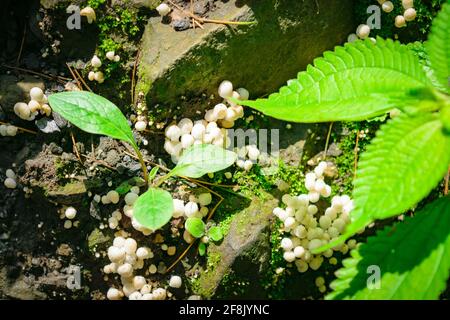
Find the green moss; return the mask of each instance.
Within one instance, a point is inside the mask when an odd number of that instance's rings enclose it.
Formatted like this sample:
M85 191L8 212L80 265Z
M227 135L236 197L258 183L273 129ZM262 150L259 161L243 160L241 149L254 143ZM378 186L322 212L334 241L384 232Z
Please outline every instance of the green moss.
M271 248L271 252L270 267L262 282L263 287L267 290L268 296L271 299L283 299L285 296L284 289L284 285L286 280L286 276L285 272L276 272L280 268L286 268L286 263L283 257L283 253L281 249L281 243L282 236L281 229L281 223L278 219L274 224L272 230L270 238Z

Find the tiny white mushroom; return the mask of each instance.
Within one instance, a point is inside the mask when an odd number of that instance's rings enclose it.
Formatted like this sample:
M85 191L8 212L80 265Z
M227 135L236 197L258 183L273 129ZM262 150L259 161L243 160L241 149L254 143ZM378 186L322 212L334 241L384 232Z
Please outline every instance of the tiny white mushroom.
M395 21L395 25L397 28L401 28L405 26L406 26L406 20L404 16L400 15L398 15L397 17L396 15Z
M233 86L231 82L227 80L225 80L220 83L218 91L219 96L223 98L228 98L232 96L233 94Z
M387 1L383 3L382 6L383 11L387 13L391 12L394 8L394 6L392 2L391 1Z
M369 26L365 24L360 24L362 25L359 25L356 31L356 33L360 39L364 39L368 37L370 33L370 28Z
M27 103L19 102L14 105L14 111L17 116L24 120L30 120L31 113L30 108Z
M102 64L101 60L100 59L97 55L94 55L91 60L91 63L92 67L97 68L99 68Z
M72 207L68 207L65 211L65 217L68 219L74 219L76 217L77 211L76 209Z
M146 128L147 127L147 123L146 122L141 120L142 121L137 121L135 124L135 129L138 131L144 131Z
M167 4L163 3L156 7L156 9L160 16L165 16L169 14L171 10L171 9Z
M415 9L413 8L409 8L405 10L404 15L403 15L406 21L412 21L416 19L417 13Z
M182 280L181 277L174 275L176 276L171 276L170 280L169 281L169 286L173 288L180 288L182 284Z
M12 189L16 188L17 184L15 180L11 178L6 178L4 182L5 187L11 189Z
M42 102L44 99L44 94L42 89L38 87L33 87L30 91L30 96L31 100L34 100L38 102Z
M85 16L87 19L89 24L96 20L96 16L95 12L93 8L88 6L88 7L83 8L80 12L81 17L82 16Z
M105 55L107 59L113 61L115 57L115 52L113 51L108 51Z

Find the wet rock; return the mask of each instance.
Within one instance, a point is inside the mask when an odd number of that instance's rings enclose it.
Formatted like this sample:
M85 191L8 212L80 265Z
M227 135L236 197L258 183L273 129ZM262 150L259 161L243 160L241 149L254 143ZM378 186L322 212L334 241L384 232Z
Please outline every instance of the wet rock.
M189 19L185 18L183 19L181 19L173 20L172 23L173 28L177 31L181 31L186 30L190 28L190 23Z
M169 25L161 23L161 17L155 17L150 19L143 36L141 49L142 57L139 67L139 78L136 93L143 92L146 96L147 105L152 106L158 103L175 104L179 105L180 96L197 97L203 92L208 96L216 93L218 85L223 79L228 79L238 86L246 87L254 97L275 91L289 79L295 78L298 72L324 51L344 42L347 36L354 28L351 0L284 0L280 1L264 0L242 2L235 0L224 2L215 2L217 8L207 16L212 19L247 21L257 21L256 25L231 27L218 24L204 24L204 29L197 28L175 33ZM190 103L182 112L194 109Z
M260 281L267 270L269 266L270 256L270 226L272 219L272 211L279 201L266 193L263 198L254 198L247 208L235 214L228 233L219 245L214 244L210 244L208 248L208 268L202 272L199 278L195 293L207 298L213 297L216 291L220 289L220 284L224 276L232 272L239 275L244 275L255 287L251 289L254 299L259 297L258 292L263 293L263 288L260 287Z

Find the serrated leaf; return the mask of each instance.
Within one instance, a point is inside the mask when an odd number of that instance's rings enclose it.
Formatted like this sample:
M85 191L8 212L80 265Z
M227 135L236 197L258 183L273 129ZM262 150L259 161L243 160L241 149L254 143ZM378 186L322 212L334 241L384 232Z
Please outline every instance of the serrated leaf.
M151 188L139 197L134 204L133 209L133 216L137 221L139 223L145 227L152 230L156 230L168 223L172 216L174 209L173 204L173 200L170 193L162 189L156 188Z
M128 142L135 147L135 143L132 132L125 117L117 106L108 100L100 96L90 92L82 91L72 91L53 94L48 97L51 108L67 120L84 131L95 134L105 135L110 137Z
M213 226L209 229L208 234L208 235L212 240L217 242L218 241L222 240L223 236L223 234L221 228L217 226Z
M235 162L237 157L236 153L227 150L217 146L209 144L202 144L198 145L195 145L185 150L179 160L176 167L168 175L173 175L184 176L192 178L198 178L208 173L213 173L224 169L230 166Z
M287 86L281 88L279 92L271 95L268 99L259 99L255 101L245 101L239 103L252 107L265 114L281 120L300 122L359 121L381 115L395 108L413 105L417 99L408 95L409 90L427 87L431 85L416 56L406 46L391 40L384 40L378 37L376 45L369 40L349 43L342 47L336 47L335 52L325 52L323 58L319 58L314 61L314 65L309 65L306 71L299 73L297 79L290 80Z
M204 234L205 229L205 225L203 221L199 218L191 217L186 220L185 224L185 228L193 237L198 238L202 237Z
M437 299L446 286L446 282L449 276L450 264L450 197L443 197L428 205L414 216L385 229L375 236L368 238L367 242L351 252L351 258L344 260L344 267L337 272L337 279L330 284L334 291L325 298L330 299L425 299ZM366 285L375 283L369 277L375 274L368 268L372 266L379 267L380 274L379 289Z
M381 127L376 136L361 157L358 166L353 193L354 210L350 214L352 223L348 225L343 236L325 246L319 248L316 252L323 251L342 242L375 220L388 218L402 213L414 206L428 194L436 186L446 173L450 160L450 136L445 134L442 129L442 124L437 114L425 113L420 113L413 116L400 115Z
M449 91L450 87L450 0L447 3L443 5L441 10L438 15L433 21L431 32L429 36L429 40L426 46L432 68L439 82Z

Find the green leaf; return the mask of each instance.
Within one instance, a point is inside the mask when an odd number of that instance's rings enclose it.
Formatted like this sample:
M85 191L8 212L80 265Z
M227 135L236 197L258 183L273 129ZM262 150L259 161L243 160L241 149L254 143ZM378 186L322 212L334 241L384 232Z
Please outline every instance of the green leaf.
M221 228L217 226L213 226L209 229L208 234L208 235L212 240L217 242L218 241L222 240L223 236L223 234Z
M173 200L170 193L162 189L156 188L151 188L139 197L136 201L133 207L133 216L140 224L149 229L156 230L168 223L172 216L174 208L173 207Z
M353 193L354 210L350 214L352 223L348 225L343 236L316 251L323 251L342 242L375 220L388 218L402 213L414 206L428 194L436 186L446 173L450 160L450 136L444 134L441 122L437 114L420 113L413 116L400 115L381 127L376 136L361 157L356 174Z
M149 174L149 181L152 181L155 177L159 169L160 168L156 166L152 168Z
M439 82L449 91L450 87L450 2L446 2L448 3L443 5L441 10L437 17L433 21L431 32L429 36L429 40L426 46L432 68Z
M351 252L351 257L343 261L344 267L337 271L337 279L329 285L335 290L325 298L330 299L418 299L437 299L442 291L446 289L446 282L449 276L450 264L450 197L443 197L428 205L414 216L385 229L375 236L368 238L367 242ZM379 267L380 275L379 289L367 287L367 283L374 284L369 277L375 274L368 268L372 266Z
M132 132L125 117L117 106L108 100L100 96L90 92L82 91L72 91L53 94L49 96L48 100L52 109L73 124L83 130L90 133L97 134L106 135L113 138L125 141L135 146L136 144L134 140Z
M204 234L205 229L205 225L201 218L195 218L191 217L193 218L188 218L185 223L185 228L193 237L198 238L202 237Z
M179 160L176 167L168 175L173 175L184 176L192 178L198 178L208 173L213 173L224 169L230 166L235 162L237 157L236 153L232 152L220 147L209 144L201 144L192 146L184 151Z
M201 241L198 247L198 251L200 256L204 256L206 252L206 244L202 242Z
M430 82L422 68L416 55L411 52L406 46L394 41L378 38L376 45L369 40L348 43L343 47L336 47L334 52L325 52L323 58L319 58L314 61L314 65L309 65L306 71L299 73L297 79L292 80L277 93L270 95L268 99L259 99L255 101L245 101L239 103L252 107L265 114L281 120L300 122L359 121L379 116L395 108L414 105L417 99L408 95L410 90L431 86Z

